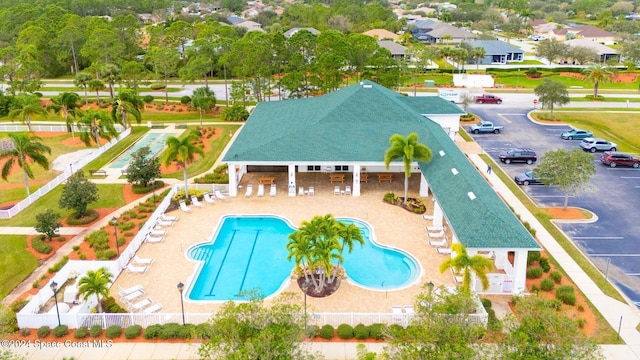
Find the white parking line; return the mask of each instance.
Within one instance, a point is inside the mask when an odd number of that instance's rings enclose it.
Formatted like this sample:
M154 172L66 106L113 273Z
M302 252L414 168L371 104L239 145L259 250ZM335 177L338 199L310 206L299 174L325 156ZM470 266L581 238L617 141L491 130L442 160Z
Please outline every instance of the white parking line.
M619 178L624 179L640 179L640 177L634 177L622 176Z
M588 254L588 256L595 257L640 257L640 254L607 254L603 253L601 254Z
M640 276L640 273L625 273L625 275L632 276Z
M503 114L498 114L498 116L504 120L505 122L510 123L512 122L509 120L504 116L503 115ZM508 115L506 114L504 114L504 115Z
M526 114L498 114L501 116L526 116Z
M573 237L573 239L584 240L619 240L624 239L624 237L612 236L606 236L602 237Z
M564 195L556 195L558 196L550 195L539 195L535 196L530 196L533 198L564 198ZM573 198L575 196L569 196L569 198Z

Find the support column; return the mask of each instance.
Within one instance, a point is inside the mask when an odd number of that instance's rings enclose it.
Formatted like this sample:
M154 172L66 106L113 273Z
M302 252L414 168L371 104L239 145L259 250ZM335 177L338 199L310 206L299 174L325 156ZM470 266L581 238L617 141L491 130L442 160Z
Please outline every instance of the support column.
M229 196L233 197L237 196L238 192L238 185L236 169L236 165L232 163L229 163L228 167L229 187Z
M420 171L420 182L419 195L423 197L428 197L429 193L429 186L427 181L423 174Z
M353 177L352 192L352 196L360 196L360 177L361 169L360 165L354 165L353 170Z
M516 250L514 260L513 288L512 294L520 294L526 292L526 274L527 260L528 250Z
M442 227L443 225L443 213L441 207L440 207L438 202L434 200L434 205L433 222L433 226Z
M288 195L291 196L296 196L296 187L297 189L296 183L295 164L289 164L288 167Z

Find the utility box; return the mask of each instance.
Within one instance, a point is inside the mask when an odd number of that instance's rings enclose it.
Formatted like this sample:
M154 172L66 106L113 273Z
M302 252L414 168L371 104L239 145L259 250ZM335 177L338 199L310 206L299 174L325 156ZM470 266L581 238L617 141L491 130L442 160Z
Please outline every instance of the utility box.
M433 80L425 80L424 82L424 86L427 87L434 87L435 85L435 81Z

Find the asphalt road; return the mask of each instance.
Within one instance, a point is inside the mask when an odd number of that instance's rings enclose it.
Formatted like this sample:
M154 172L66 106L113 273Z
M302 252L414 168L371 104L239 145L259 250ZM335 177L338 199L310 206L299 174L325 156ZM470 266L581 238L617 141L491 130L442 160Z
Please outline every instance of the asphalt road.
M640 232L640 209L637 205L640 201L640 170L625 168L609 168L599 162L600 152L593 156L597 172L590 181L588 189L569 198L569 206L582 207L595 213L599 219L592 223L565 223L558 225L606 276L619 287L635 304L640 306L640 246L638 240ZM529 147L535 150L539 159L547 151L561 148L570 149L579 145L579 140L562 140L558 135L569 126L538 125L527 119L526 113L533 109L522 95L517 98L506 99L502 105L471 105L468 110L477 114L484 119L505 126L505 131L499 134L488 134L472 135L488 154L499 163L498 154L514 147ZM564 202L564 193L555 187L530 185L521 187L539 206L562 206ZM501 164L502 169L512 177L529 169L533 169L536 165L516 164Z

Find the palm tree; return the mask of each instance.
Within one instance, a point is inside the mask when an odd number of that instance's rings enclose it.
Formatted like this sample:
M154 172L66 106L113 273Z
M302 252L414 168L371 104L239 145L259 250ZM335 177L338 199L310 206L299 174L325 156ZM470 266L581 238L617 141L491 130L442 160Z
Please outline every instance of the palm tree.
M192 104L195 108L199 110L200 121L200 125L202 128L202 117L203 111L207 111L211 109L215 106L216 102L215 94L211 91L209 87L201 87L194 90L192 98Z
M121 90L112 105L112 110L111 114L114 122L120 122L125 128L129 127L127 116L128 113L134 116L138 125L141 121L141 110L144 106L144 102L131 90Z
M72 117L76 117L77 111L81 106L80 101L82 100L78 94L71 92L64 92L55 97L51 98L52 103L49 107L57 114L62 113L69 132L71 132L73 137L75 137L75 134L73 121L69 122L70 114Z
M100 296L106 297L109 293L109 285L112 281L112 275L107 268L103 267L95 271L91 270L87 271L87 276L80 278L79 283L78 290L85 301L92 295L95 295L97 299L97 309L100 314L102 311Z
M102 78L106 80L106 81L109 86L110 95L113 100L114 98L114 84L121 79L119 75L120 69L117 64L108 63L103 66L101 70Z
M338 250L341 259L345 249L346 248L350 254L353 251L353 247L356 242L363 246L364 246L364 241L361 230L358 226L352 223L347 225L346 223L338 221L333 218L333 226L336 227L338 239ZM328 282L332 283L339 271L335 271ZM337 263L339 268L341 265L341 260Z
M9 117L12 118L20 117L27 126L29 131L32 131L31 126L31 117L35 115L40 115L46 118L48 114L47 110L42 107L40 103L40 99L36 95L30 94L21 94L16 96L14 104L15 108L9 112Z
M77 73L74 80L74 84L79 87L83 87L84 91L85 104L88 104L88 96L87 91L89 84L89 83L92 79L92 77L89 73L83 72L79 72L81 73Z
M185 185L185 195L187 199L189 197L187 175L187 165L193 161L195 157L195 154L199 154L200 156L204 156L204 151L199 147L193 144L193 141L199 138L199 134L197 130L193 129L187 136L181 139L174 136L169 137L166 141L167 148L164 154L163 162L166 167L173 161L177 161L179 167L183 168L183 173Z
M406 203L408 194L408 181L411 174L411 166L414 159L429 163L432 157L431 149L425 145L418 142L418 133L410 133L406 139L402 136L398 134L392 135L389 140L391 146L385 153L384 160L386 168L389 169L391 161L402 158L404 165L405 172L404 195L404 199L403 203Z
M109 140L118 135L118 133L114 126L112 119L107 115L105 111L97 110L89 110L83 111L77 123L78 126L81 131L80 136L81 140L89 147L93 141L100 148L100 137Z
M100 98L99 91L106 89L104 84L101 80L97 79L93 79L88 82L88 87L91 91L95 91L96 93L97 100L97 104L100 104Z
M612 78L615 73L615 69L607 65L597 64L593 64L586 68L582 71L585 76L584 81L588 81L594 83L594 98L597 98L598 92L599 83L611 81Z
M289 253L287 260L294 258L294 260L296 267L301 269L305 277L305 281L309 282L309 273L315 266L312 262L312 239L301 232L297 231L288 235L289 242L287 244L287 249ZM311 278L315 285L315 279Z
M460 243L454 243L451 247L452 251L455 252L456 256L448 259L441 263L439 269L442 274L447 270L452 269L456 272L463 272L463 289L469 291L471 288L471 271L473 271L480 280L484 291L489 288L489 281L487 275L489 271L493 270L493 264L491 260L481 255L468 256L465 246Z
M26 133L8 133L9 138L14 142L13 149L9 149L0 151L0 159L7 159L3 166L1 176L6 181L14 164L16 164L23 170L23 180L25 185L27 197L30 196L28 178L34 179L34 175L32 170L30 164L34 163L39 165L47 171L49 168L49 160L43 153L51 153L51 148L41 143L42 139L38 136L32 135L31 136Z
M476 63L477 71L479 68L479 60L484 58L486 56L486 52L485 48L481 47L476 47L474 48L473 49L471 55L474 59Z

